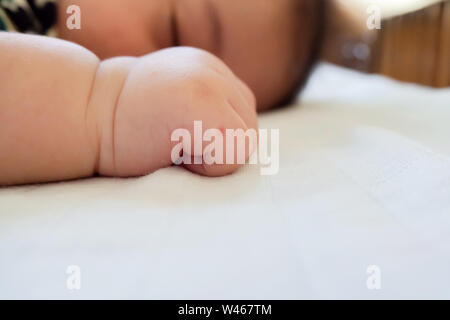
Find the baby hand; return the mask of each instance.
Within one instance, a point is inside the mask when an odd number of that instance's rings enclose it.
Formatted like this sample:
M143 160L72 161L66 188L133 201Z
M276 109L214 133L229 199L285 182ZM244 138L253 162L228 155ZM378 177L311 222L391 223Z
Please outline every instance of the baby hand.
M141 58L115 58L103 62L98 71L90 106L98 120L99 150L98 172L103 175L116 176L136 176L149 173L172 164L171 154L173 148L178 142L171 141L171 136L175 129L185 128L194 138L194 121L202 121L203 132L209 129L218 129L225 134L225 129L257 129L256 102L252 92L220 59L202 50L184 47L161 50ZM241 164L203 164L183 164L188 170L210 176L221 176L232 172L238 168ZM192 150L182 150L194 158L200 156L194 151L194 143L192 140ZM119 93L113 98L110 92L115 90ZM249 156L249 148L245 149L245 159ZM108 105L108 107L96 107L101 105ZM202 149L207 145L203 142Z

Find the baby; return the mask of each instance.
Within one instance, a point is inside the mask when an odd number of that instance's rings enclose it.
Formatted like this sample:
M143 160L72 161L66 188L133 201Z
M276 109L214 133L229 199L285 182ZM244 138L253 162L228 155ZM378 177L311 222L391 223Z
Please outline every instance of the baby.
M204 129L215 128L220 130L257 128L256 110L264 110L284 103L294 94L305 80L313 63L319 42L322 7L322 0L60 0L55 4L49 0L0 0L0 29L45 34L54 33L66 41L40 35L0 32L0 185L8 185L73 179L95 175L123 177L143 175L171 165L172 132L181 127L193 132L194 121L202 121ZM221 176L235 171L240 164L184 164L187 169L207 176ZM70 30L66 24L67 8L72 5L80 6L81 29ZM195 157L194 152L183 150Z

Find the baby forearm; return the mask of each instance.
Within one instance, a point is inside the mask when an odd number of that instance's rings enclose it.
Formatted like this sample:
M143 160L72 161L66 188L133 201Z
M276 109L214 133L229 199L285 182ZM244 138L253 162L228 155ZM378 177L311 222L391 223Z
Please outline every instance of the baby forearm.
M100 62L94 54L83 48L68 42L35 36L0 33L0 185L52 181L90 176L95 172L98 160L99 148L96 118L89 102Z
M106 176L126 177L143 175L171 165L173 146L172 133L176 130L182 128L192 134L194 121L201 120L205 129L223 128L244 130L257 128L255 100L250 90L216 57L202 50L182 47L162 50L139 58L115 58L101 62L93 53L79 46L65 41L26 35L0 33L0 162L0 185L5 185L64 180L91 176L96 173ZM237 169L242 164L236 163L223 164L219 162L208 165L186 163L186 168L204 175L218 176L227 174ZM182 147L184 158L201 157L204 150L193 150L187 145Z

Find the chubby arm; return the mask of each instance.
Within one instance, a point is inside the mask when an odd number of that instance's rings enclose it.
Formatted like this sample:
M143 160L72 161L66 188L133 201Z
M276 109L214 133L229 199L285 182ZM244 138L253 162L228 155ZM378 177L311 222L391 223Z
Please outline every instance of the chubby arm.
M70 179L91 176L98 166L99 152L98 123L94 115L98 110L91 110L90 101L100 63L98 58L91 52L77 45L64 41L36 36L7 33L0 33L0 185L5 185Z
M240 129L257 128L255 98L246 85L234 75L222 61L208 53L194 48L175 48L162 50L140 58L120 57L100 62L93 53L77 45L65 41L36 36L0 33L0 185L8 185L65 180L86 177L96 174L125 177L143 175L171 165L171 133L177 128L186 128L193 134L193 121L202 120L204 128ZM198 173L211 176L225 175L237 169L241 164L189 165L185 168ZM191 149L183 152L198 157L196 151Z

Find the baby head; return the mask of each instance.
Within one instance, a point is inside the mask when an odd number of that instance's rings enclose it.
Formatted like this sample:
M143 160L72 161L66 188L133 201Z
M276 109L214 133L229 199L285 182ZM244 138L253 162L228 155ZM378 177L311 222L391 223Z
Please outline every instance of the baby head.
M305 80L316 56L320 40L322 0L135 0L60 0L59 13L59 32L61 37L78 43L94 52L102 59L121 55L138 56L172 46L192 46L206 50L221 58L254 92L258 102L258 109L262 110L285 102ZM81 7L81 30L68 30L65 25L66 8L73 3Z

